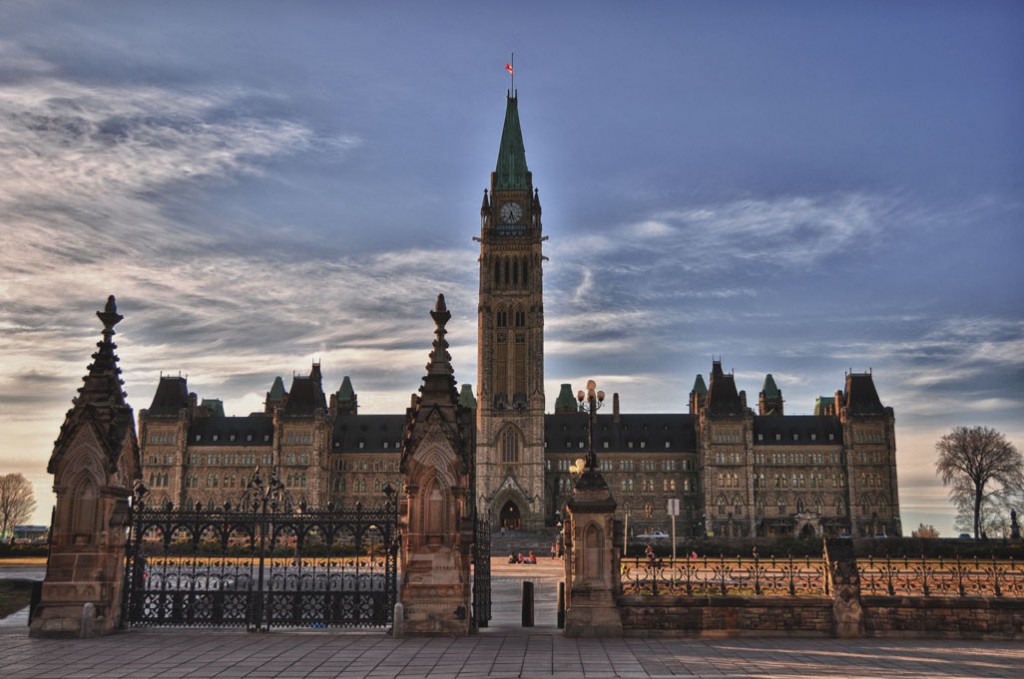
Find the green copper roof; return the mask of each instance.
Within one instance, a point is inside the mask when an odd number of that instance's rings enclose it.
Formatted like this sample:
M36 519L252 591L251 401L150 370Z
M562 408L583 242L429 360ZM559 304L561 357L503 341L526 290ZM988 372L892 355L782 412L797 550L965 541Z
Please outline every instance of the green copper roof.
M517 98L510 95L507 99L506 113L496 168L496 189L528 189L528 171L517 106Z
M707 388L704 380L701 374L697 374L692 390L699 395L703 396L707 394Z
M277 375L269 393L268 399L274 402L282 401L286 394L282 378Z
M833 407L835 399L833 397L819 396L816 401L814 411L814 415L819 416L823 415Z
M344 376L339 390L337 393L337 398L341 400L351 400L355 396L351 381L349 376Z
M200 404L202 408L206 408L210 410L212 415L218 417L224 417L225 415L222 400L218 399L203 399Z
M555 412L572 412L578 409L578 404L576 398L572 393L571 384L563 383L560 387L560 391L555 404Z
M777 398L781 395L771 374L767 374L764 383L762 390L764 394L765 398Z
M477 401L474 395L470 384L462 384L459 396L459 404L460 406L474 410L477 408Z

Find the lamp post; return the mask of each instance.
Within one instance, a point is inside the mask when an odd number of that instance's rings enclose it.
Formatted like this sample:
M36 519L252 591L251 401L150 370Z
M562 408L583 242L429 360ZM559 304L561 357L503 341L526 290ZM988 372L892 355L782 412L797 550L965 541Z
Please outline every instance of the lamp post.
M586 392L579 390L577 396L580 410L589 414L589 421L588 449L585 461L585 469L589 471L598 469L596 454L594 450L594 433L597 410L604 406L605 393L597 389L596 381L590 379L586 385Z
M620 567L618 551L615 545L615 513L617 504L606 481L600 471L594 445L597 411L604 403L605 393L597 389L596 381L588 380L585 391L580 390L577 395L579 411L589 416L589 443L582 473L574 486L572 498L568 504L570 528L565 532L572 540L567 546L566 583L571 586L567 603L566 636L618 637L623 635L621 616L616 603L615 594L619 587Z

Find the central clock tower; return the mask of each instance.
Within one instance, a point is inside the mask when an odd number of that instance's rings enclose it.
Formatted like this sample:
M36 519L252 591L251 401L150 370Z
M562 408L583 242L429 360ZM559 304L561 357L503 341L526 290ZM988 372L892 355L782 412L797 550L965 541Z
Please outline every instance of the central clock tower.
M496 170L492 173L490 191L485 190L481 211L478 325L477 497L480 513L490 516L493 528L533 530L544 526L544 447L543 314L541 206L526 160L519 119L517 94L509 93Z

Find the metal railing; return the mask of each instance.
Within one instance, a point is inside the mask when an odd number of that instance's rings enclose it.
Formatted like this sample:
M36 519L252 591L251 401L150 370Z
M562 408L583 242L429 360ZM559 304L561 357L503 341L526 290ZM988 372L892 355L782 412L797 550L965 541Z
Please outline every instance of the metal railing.
M1024 596L1024 563L1009 559L980 559L976 557L964 559L958 556L952 559L906 558L867 558L858 560L862 595L887 596L988 596L1018 598Z
M647 558L629 558L621 560L621 582L623 595L663 596L829 596L824 560L820 557L733 557L706 557L671 559Z

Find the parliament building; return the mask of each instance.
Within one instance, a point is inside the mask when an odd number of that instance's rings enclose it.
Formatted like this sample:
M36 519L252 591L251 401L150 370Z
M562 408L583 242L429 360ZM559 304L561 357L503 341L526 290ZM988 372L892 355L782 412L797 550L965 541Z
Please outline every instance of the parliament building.
M900 535L893 409L882 404L870 373L847 373L841 389L817 399L811 416L785 415L782 391L769 373L754 404L718 360L707 375L696 375L687 412L648 414L620 412L618 395L597 415L592 444L631 535L670 528L669 500L678 503L677 532L683 536L753 536ZM459 403L476 411L476 503L494 525L534 531L558 523L588 445L590 418L582 413L571 385L563 385L548 413L544 384L543 242L540 198L527 166L516 96L509 94L496 167L481 204L477 392L463 384ZM307 376L295 376L288 388L278 376L267 393L263 411L240 417L225 416L221 401L197 398L181 376L162 376L150 407L138 413L144 477L153 501L210 506L236 500L257 467L274 470L293 496L312 505L374 506L383 501L385 485L402 488L400 469L406 414L359 414L357 394L348 376L332 391L326 392L320 364L314 362Z

